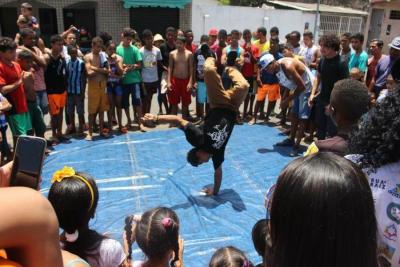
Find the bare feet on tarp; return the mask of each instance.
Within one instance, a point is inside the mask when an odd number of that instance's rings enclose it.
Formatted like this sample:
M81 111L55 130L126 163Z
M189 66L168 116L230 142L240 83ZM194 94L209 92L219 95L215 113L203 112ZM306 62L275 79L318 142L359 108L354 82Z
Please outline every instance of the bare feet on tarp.
M216 195L214 193L214 187L212 186L206 186L208 187L204 187L201 192L205 194L205 196L212 196Z

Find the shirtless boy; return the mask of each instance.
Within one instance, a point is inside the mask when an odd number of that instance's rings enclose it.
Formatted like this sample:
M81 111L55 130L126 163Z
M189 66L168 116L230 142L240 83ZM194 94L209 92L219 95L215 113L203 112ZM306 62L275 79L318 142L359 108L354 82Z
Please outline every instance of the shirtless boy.
M106 92L108 75L109 73L109 67L105 53L102 52L103 42L99 36L92 39L92 52L88 54L84 57L88 80L88 102L89 124L89 132L85 140L92 141L94 123L96 115L99 114L99 121L100 135L106 138L109 138L109 130L112 128L110 119L108 129L104 129L104 112L110 113L109 112L109 106L108 97ZM111 118L109 114L107 118Z
M266 54L260 58L259 66L261 70L265 69L272 74L276 74L280 85L285 87L294 93L281 101L281 109L286 109L290 101L293 100L294 102L291 112L292 112L290 138L284 140L276 144L278 146L293 146L291 153L290 151L290 156L298 156L299 150L300 142L304 134L306 123L310 115L310 108L308 104L308 98L310 97L314 76L305 64L293 58L284 58L277 60L275 60L274 56L270 54Z
M26 50L22 50L18 55L18 61L23 71L22 79L29 111L33 130L35 135L39 137L43 137L44 139L44 134L46 130L46 126L43 119L43 115L41 110L37 103L36 98L36 92L34 88L34 74L32 73L33 59L34 57L31 52Z
M189 118L189 105L191 102L191 90L192 86L193 66L193 54L185 48L185 44L186 40L184 36L178 36L176 42L176 47L177 49L171 52L169 58L168 83L168 96L171 107L171 114L176 115L178 110L178 105L182 100L182 118Z

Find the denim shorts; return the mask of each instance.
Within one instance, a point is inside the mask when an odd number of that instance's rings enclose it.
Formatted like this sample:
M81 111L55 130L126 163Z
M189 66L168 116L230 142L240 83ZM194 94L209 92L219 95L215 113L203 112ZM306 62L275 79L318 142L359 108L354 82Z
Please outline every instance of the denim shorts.
M205 104L207 101L207 90L206 85L204 81L198 81L197 94L197 102L200 104Z
M76 111L78 115L84 115L84 98L80 95L68 94L67 107L67 112L68 114L72 114L75 112L75 108L76 106Z
M133 106L140 106L141 104L141 88L142 84L140 83L134 83L132 84L126 84L122 85L123 96L122 101L122 107L125 108L129 108L130 104L129 102L129 98L131 97L131 101Z
M107 85L107 94L111 95L122 96L123 94L123 90L121 84L117 82L108 82Z
M311 110L310 106L308 104L308 100L310 96L311 92L303 92L295 98L293 102L292 111L292 113L296 114L299 119L305 119L303 120L309 119Z

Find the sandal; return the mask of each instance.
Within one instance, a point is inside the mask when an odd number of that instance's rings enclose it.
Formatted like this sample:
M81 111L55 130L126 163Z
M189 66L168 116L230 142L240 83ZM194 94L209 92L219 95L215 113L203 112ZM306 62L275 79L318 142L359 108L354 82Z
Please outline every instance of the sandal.
M105 128L104 128L101 133L100 136L104 137L105 138L109 138L110 137L109 130Z
M121 134L126 134L128 131L129 130L125 127L121 127L120 126L119 131Z
M142 132L147 132L147 131L143 124L139 124L139 130Z
M85 139L87 141L93 141L93 139L92 135L90 135L88 134Z

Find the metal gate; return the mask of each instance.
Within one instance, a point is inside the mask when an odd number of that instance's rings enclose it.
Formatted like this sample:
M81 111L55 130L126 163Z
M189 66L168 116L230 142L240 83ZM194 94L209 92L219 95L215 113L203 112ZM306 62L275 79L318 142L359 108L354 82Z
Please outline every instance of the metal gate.
M334 15L330 15L320 14L320 23L319 36L330 33L340 35L346 32L354 33L363 32L363 17L344 16Z

